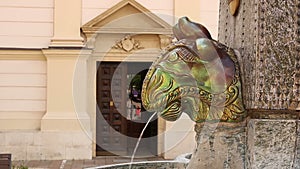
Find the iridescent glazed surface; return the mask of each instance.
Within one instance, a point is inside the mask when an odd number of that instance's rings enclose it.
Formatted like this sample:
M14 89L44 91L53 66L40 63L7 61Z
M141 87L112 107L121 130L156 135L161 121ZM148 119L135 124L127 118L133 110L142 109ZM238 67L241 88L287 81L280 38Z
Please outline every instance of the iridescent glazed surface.
M212 39L207 29L203 26L197 23L191 22L188 18L184 17L179 19L178 23L173 28L173 32L178 41L169 45L152 65L149 70L143 83L142 94L142 101L146 110L158 112L161 117L170 121L174 121L178 119L183 112L188 114L191 119L196 122L211 121L241 121L247 115L242 103L241 92L241 87L238 62L234 50L227 47Z

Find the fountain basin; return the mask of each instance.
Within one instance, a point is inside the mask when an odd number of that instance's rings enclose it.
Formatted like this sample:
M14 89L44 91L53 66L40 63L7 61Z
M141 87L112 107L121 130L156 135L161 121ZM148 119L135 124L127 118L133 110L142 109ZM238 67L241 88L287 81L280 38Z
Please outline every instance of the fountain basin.
M177 161L171 160L173 161L147 161L137 162L133 162L131 166L131 169L184 169L187 167L188 163L183 161ZM115 164L102 166L96 167L84 168L87 169L129 169L130 167L130 163L122 163L120 164Z
M129 169L131 163L131 169L185 169L189 163L191 158L192 153L188 153L180 155L179 156L175 158L175 160L154 161L143 161L128 163L113 164L109 165L94 167L84 168L87 169Z

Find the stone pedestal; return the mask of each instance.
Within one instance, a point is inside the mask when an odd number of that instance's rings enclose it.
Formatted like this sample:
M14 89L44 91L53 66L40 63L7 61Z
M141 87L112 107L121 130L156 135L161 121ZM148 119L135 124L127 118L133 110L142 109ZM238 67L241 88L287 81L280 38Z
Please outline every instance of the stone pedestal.
M248 160L249 158L248 168L254 169L267 168L293 168L297 166L299 167L299 164L296 164L295 158L296 154L295 150L297 145L296 146L297 136L297 121L295 120L261 119L251 119L248 125Z
M244 104L250 115L247 127L247 168L255 169L264 168L300 168L299 151L299 131L300 87L300 57L299 53L300 49L299 40L300 17L299 9L300 5L298 0L287 0L283 1L273 0L242 0L235 16L232 16L229 12L228 2L224 0L220 2L219 33L219 41L230 47L234 48L240 51L240 58L238 58L241 68L241 72Z
M245 162L246 138L246 121L239 123L199 123L195 125L196 137L197 143L197 147L188 166L189 169L203 168L216 169L229 168L236 169L240 169L245 168L246 164Z
M292 169L300 167L299 158L299 113L295 111L284 110L270 111L265 110L261 111L256 110L254 111L250 111L249 115L251 118L248 123L247 128L248 133L247 136L247 162L248 168L254 169L265 168L290 168Z

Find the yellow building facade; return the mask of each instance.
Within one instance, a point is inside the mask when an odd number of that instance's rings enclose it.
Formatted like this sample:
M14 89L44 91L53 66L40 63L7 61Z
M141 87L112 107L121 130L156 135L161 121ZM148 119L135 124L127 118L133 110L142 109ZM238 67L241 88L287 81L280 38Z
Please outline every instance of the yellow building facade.
M127 104L125 96L129 85L125 82L129 75L135 75L139 71L146 69L172 40L172 33L171 29L179 17L186 16L193 20L201 23L208 28L215 39L217 38L218 20L218 0L209 1L199 0L180 1L176 0L151 1L147 0L53 0L30 0L25 2L21 0L0 1L0 94L0 153L12 153L14 160L90 159L95 156L104 154L97 154L97 140L101 140L103 135L97 135L105 130L104 124L98 123L101 113L106 121L104 112L105 107L108 103L108 109L125 110ZM149 148L155 150L153 154L169 159L184 153L192 152L195 145L193 128L193 124L186 116L175 123L166 122L158 118L153 128L155 135L155 146ZM123 87L114 89L112 87L108 89L111 100L105 100L106 68L113 68L107 65L117 65L114 69L122 71L119 79L114 73L107 86L120 85ZM110 124L116 131L121 130L118 125L125 126L126 131L135 132L134 124L125 123L120 124L111 120ZM114 138L115 143L124 144L124 148L135 140L129 142L126 136L118 140ZM102 66L102 74L97 70ZM113 154L122 154L119 150ZM99 104L104 106L98 110ZM116 119L123 118L116 115ZM100 142L104 145L106 141Z

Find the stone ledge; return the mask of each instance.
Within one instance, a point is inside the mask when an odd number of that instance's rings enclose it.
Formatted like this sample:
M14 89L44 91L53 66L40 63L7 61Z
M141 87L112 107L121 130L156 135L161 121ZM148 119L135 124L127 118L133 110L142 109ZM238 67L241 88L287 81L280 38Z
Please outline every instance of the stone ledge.
M285 120L291 119L295 119L293 120L299 119L300 121L300 112L295 110L248 110L248 114L251 119L287 119Z
M46 160L79 159L92 159L92 147L93 142L85 132L81 131L70 131L66 132L58 131L53 132L37 131L5 131L0 133L1 142L0 147L0 153L11 153L13 160Z

